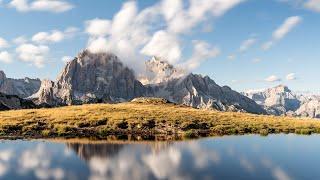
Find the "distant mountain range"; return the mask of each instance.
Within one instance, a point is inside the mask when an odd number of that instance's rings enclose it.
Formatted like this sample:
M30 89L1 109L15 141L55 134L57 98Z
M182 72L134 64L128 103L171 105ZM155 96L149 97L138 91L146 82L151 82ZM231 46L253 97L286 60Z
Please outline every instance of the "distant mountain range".
M303 117L320 118L320 95L305 93L292 92L288 87L283 85L280 85L275 87L267 89L261 90L251 90L241 93L244 95L254 100L258 104L262 106L269 114L276 115L281 115L296 116Z
M14 95L16 95L22 98L26 98L26 97L30 96L38 91L40 87L41 82L40 79L33 79L29 78L19 79L7 78L5 73L2 71L0 71L0 92L7 94Z
M246 112L258 114L289 115L295 116L320 117L319 104L320 106L320 96L296 94L292 92L285 86L279 86L264 90L256 90L239 93L226 86L221 87L214 82L210 77L186 72L181 69L175 67L159 57L153 57L145 63L145 75L136 77L134 72L123 64L117 56L111 53L94 53L84 50L76 57L66 65L58 77L56 81L44 80L40 83L40 79L31 79L27 78L18 80L7 78L1 70L0 77L0 92L7 94L13 94L32 101L39 106L51 107L69 105L91 103L116 103L129 101L137 97L157 97L164 98L174 103L187 105L196 108L214 109L222 111L229 111ZM0 103L4 101L0 98Z

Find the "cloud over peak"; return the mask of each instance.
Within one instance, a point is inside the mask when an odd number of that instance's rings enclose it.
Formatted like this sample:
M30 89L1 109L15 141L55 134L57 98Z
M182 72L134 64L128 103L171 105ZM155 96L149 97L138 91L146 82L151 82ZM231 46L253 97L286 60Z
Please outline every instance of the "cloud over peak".
M281 78L278 77L274 75L272 75L268 77L265 79L265 81L270 82L276 82L281 81Z

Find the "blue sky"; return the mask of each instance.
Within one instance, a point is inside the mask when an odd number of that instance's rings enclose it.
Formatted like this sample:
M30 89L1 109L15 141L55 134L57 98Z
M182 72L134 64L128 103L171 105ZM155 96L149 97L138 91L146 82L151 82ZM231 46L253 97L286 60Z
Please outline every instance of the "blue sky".
M318 81L320 74L318 68L320 64L320 44L319 40L320 24L320 0L186 0L182 1L176 0L159 1L153 0L122 1L116 0L2 0L0 10L0 69L4 70L8 77L20 78L24 76L55 79L66 63L62 59L68 60L83 49L88 48L94 51L112 51L121 57L123 61L138 72L143 62L153 55L159 56L176 65L197 73L208 75L221 85L228 85L237 90L258 89L284 84L297 91L320 91L320 85ZM265 48L268 42L272 43L271 47Z

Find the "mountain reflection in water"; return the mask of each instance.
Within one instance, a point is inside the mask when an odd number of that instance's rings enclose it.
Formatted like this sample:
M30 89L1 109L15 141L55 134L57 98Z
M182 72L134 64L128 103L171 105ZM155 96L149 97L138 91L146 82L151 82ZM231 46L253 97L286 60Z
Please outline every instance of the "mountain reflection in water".
M320 159L317 155L320 148L319 136L273 135L266 137L254 136L236 136L213 138L179 142L140 142L136 143L130 142L111 143L103 142L85 142L87 143L65 141L61 142L43 141L38 140L32 141L24 141L20 140L12 141L2 140L0 144L0 179L276 179L280 180L301 179L316 179L320 177L320 173L317 169L320 164Z

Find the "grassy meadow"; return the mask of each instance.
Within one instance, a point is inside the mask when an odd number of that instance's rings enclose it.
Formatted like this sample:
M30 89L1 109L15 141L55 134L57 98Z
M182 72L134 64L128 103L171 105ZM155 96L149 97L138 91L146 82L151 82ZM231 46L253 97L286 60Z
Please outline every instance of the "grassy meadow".
M70 106L48 109L38 109L20 110L4 111L0 112L0 138L42 138L65 137L88 137L103 138L112 137L127 138L135 140L153 138L160 140L174 138L192 138L204 136L226 135L247 134L256 134L267 135L271 133L290 133L305 134L320 133L320 121L311 119L303 119L287 117L280 117L231 112L222 112L210 110L202 110L164 102L158 99L144 100L133 102L114 104L94 104L75 106Z

